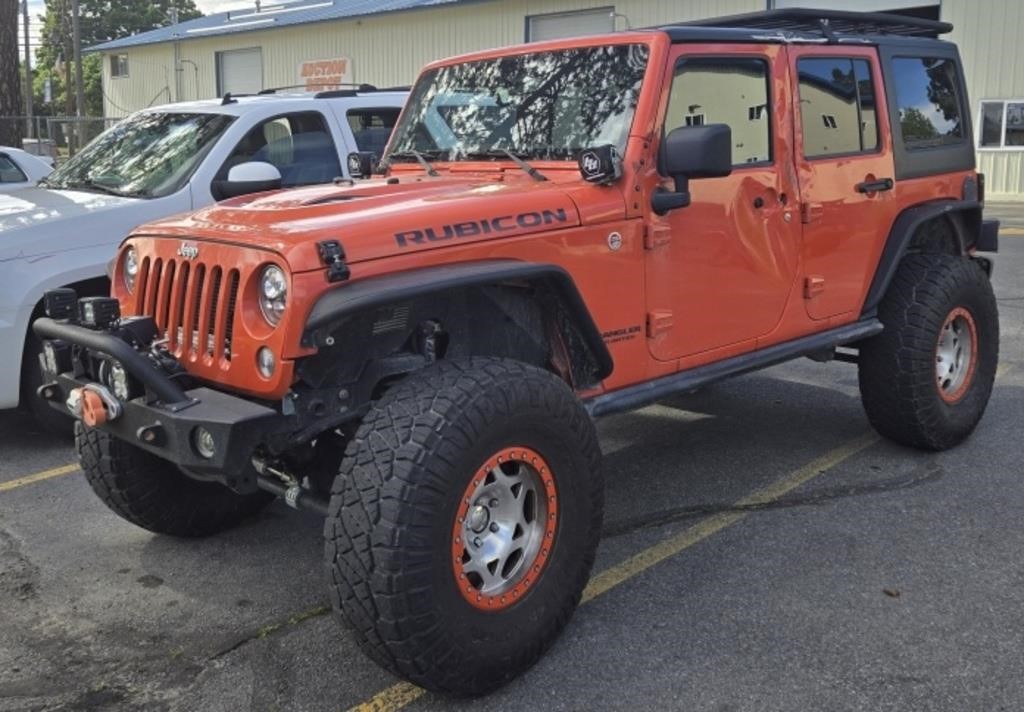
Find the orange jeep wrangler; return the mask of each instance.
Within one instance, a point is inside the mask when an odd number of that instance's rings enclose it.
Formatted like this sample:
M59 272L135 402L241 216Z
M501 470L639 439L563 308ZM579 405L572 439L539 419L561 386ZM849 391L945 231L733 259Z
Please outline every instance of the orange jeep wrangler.
M348 158L357 180L234 199L189 215L139 227L123 244L113 267L113 298L79 298L67 289L50 292L34 331L46 341L40 396L78 416L76 445L92 489L120 516L155 533L207 536L231 527L277 498L325 515L326 563L334 605L370 657L396 674L431 689L457 695L485 694L533 665L569 620L587 581L602 527L603 487L593 418L650 404L666 396L801 356L857 363L866 414L877 431L896 441L932 451L952 447L972 433L989 401L999 352L997 310L989 277L999 224L982 220L983 182L975 167L969 108L957 48L936 38L949 24L889 15L789 10L500 49L433 63L420 75L383 157L355 154Z

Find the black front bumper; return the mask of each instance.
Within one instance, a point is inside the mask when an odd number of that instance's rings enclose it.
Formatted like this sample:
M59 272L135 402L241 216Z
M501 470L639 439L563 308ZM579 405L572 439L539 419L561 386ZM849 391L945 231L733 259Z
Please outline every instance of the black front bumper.
M237 490L246 491L255 488L256 473L251 461L258 445L277 436L285 436L296 428L291 418L266 405L204 387L184 389L146 353L112 333L44 318L33 323L34 332L44 340L55 340L71 347L73 368L60 374L49 373L44 366L44 384L38 391L55 408L67 412L66 402L72 390L99 383L83 364L90 360L112 359L121 364L128 373L145 387L146 393L121 404L122 414L97 427L116 437L172 462L192 473L218 480ZM198 428L204 428L212 435L215 448L211 457L203 457L195 445Z

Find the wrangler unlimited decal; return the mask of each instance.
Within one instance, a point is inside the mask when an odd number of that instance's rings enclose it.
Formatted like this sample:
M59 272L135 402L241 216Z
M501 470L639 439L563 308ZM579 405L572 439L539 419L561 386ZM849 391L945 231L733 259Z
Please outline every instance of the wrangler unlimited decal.
M449 240L455 238L472 237L521 229L527 229L545 225L568 222L568 218L564 207L553 210L547 210L521 213L517 215L509 215L475 221L470 221L444 225L439 228L430 227L421 229L399 232L395 234L396 244L401 247Z

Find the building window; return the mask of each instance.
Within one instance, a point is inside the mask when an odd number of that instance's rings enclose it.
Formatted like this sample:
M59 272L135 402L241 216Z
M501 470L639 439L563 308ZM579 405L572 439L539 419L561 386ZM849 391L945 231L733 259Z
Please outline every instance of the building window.
M1019 150L1024 149L1024 99L1001 101L981 101L981 108L980 129L978 147L984 149L1005 148Z
M694 57L681 60L675 69L664 130L666 134L677 128L710 124L727 124L731 128L733 144L733 161L735 165L767 162L771 160L770 119L767 64L762 59L747 59L739 57Z
M955 62L948 58L896 57L892 63L892 68L903 143L911 150L958 143L964 140L958 75Z
M128 65L128 58L127 54L110 55L110 76L113 78L123 78L129 76Z
M530 42L613 32L615 28L614 6L603 7L573 12L555 13L526 16L526 41Z
M837 57L833 58L802 58L798 63L801 124L804 155L808 158L874 151L878 145L874 86L869 61L862 59Z

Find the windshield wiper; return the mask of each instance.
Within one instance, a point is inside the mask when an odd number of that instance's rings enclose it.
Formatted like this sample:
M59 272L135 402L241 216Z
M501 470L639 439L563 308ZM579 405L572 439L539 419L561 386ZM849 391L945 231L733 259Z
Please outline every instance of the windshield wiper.
M91 179L86 179L77 184L66 184L64 189L71 189L69 190L81 189L98 192L119 197L135 197L133 194L118 190L108 185L103 184Z
M387 166L390 166L392 162L395 158L404 158L413 157L430 176L435 177L440 175L420 151L410 149L403 151L390 153L387 159Z
M542 173L526 161L520 156L506 149L494 149L492 150L468 152L463 155L467 158L507 158L512 161L520 168L535 180L541 182L549 180Z

